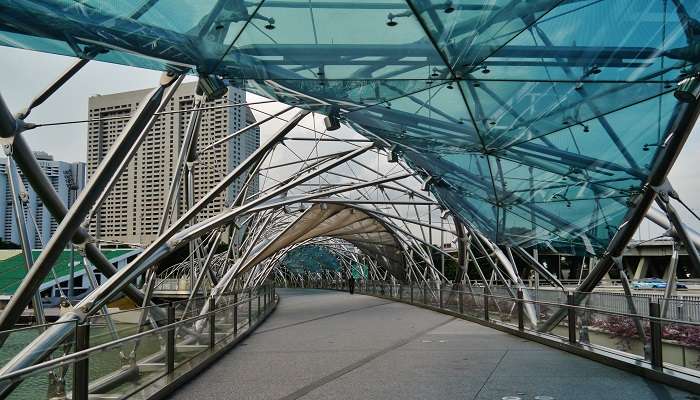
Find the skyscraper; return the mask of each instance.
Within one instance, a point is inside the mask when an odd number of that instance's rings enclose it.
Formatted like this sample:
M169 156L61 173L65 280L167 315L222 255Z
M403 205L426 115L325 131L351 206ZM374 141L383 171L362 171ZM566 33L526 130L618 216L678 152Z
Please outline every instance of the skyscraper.
M153 126L147 137L90 224L92 234L103 240L119 242L149 244L157 235L164 206L180 149L191 113L181 111L193 108L196 82L182 84ZM127 117L135 112L139 104L150 89L106 95L98 95L89 98L89 116L87 162L89 176L91 176L128 121ZM238 164L260 146L260 128L254 128L221 145L200 153L194 167L195 192L194 197L196 202ZM229 87L228 93L221 98L207 103L203 107L214 108L203 111L197 144L199 152L210 144L250 124L254 119L248 107L231 105L245 103L245 91ZM220 196L197 216L199 220L218 214L235 196L243 185L240 181L233 184L225 194ZM183 199L177 206L180 215L186 208ZM253 184L257 190L257 177Z
M54 160L52 156L44 152L34 152L35 157L62 201L68 208L74 202L77 195L84 187L86 179L86 164L82 162L72 163ZM54 232L58 224L44 205L18 167L19 173L23 183L24 190L27 194L24 207L30 245L36 249L42 248ZM2 240L18 244L20 243L19 232L14 214L8 173L5 158L0 158L0 198L4 199L0 204L0 230Z

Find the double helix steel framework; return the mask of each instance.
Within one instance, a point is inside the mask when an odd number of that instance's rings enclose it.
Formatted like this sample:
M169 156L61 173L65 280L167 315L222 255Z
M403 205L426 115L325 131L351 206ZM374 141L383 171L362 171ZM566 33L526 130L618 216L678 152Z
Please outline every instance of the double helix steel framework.
M58 0L11 0L0 3L0 45L77 57L77 61L15 115L0 98L0 136L5 151L27 273L0 317L0 331L13 330L26 307L32 303L42 331L0 368L0 394L5 397L17 387L22 372L78 346L76 329L100 314L118 341L107 305L115 298L126 297L138 305L137 330L157 329L167 317L153 302L155 292L181 286L188 296L181 319L194 312L207 317L230 291L258 288L271 279L298 285L313 279L359 278L404 283L440 282L437 287L479 281L488 295L524 296L522 316L539 331L552 331L566 316L566 309L543 316L523 286L522 269L531 269L562 291L565 286L532 253L539 248L563 250L587 257L592 267L573 294L572 306L582 304L610 269L617 267L630 311L637 313L620 255L643 219L650 218L686 247L693 270L700 275L699 235L684 224L675 208L683 203L666 177L699 117L700 5L690 0L518 0L489 2L409 0L365 1L161 1L117 2ZM58 124L92 123L101 121L33 121L30 114L93 60L164 71L156 88L146 95L70 209L62 204L24 138L24 132ZM158 234L131 263L117 271L101 252L89 231L101 206L165 110L174 93L188 74L199 77L193 108L181 112L189 117L172 176L168 176ZM38 291L64 248L71 242L106 280L100 283L88 276L94 289L53 324L44 325ZM217 110L206 102L221 96L229 85L287 104L253 124L207 145L199 143L199 126L206 114ZM202 197L193 198L199 156L257 126L278 122L279 129ZM60 225L37 259L33 259L27 238L19 170ZM309 249L333 255L335 267L297 270L292 260ZM236 181L244 187L215 217L201 218L201 212ZM161 269L162 260L183 247L189 252L183 262ZM204 321L187 333L196 341ZM675 284L669 284L663 299L672 299ZM325 129L318 129L316 115L323 113ZM676 269L679 255L675 251L669 268ZM199 295L213 300L198 304ZM254 106L254 102L224 107Z

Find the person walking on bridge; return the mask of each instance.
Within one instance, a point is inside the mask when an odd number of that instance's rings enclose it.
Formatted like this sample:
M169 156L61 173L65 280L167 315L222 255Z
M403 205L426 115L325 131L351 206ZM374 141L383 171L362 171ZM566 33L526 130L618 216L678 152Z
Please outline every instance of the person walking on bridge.
M348 276L348 286L349 292L351 295L354 294L355 286L355 280L351 273Z

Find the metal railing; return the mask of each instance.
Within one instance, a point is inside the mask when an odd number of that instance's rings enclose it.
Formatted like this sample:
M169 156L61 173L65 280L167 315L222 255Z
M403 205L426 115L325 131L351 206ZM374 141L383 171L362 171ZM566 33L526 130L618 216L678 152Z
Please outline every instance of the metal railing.
M671 296L665 300L663 293L633 293L631 297L635 310L630 309L627 295L623 293L603 292L587 293L585 303L587 307L620 313L636 313L645 316L649 316L649 304L653 302L662 304L666 303L664 317L675 320L691 323L700 323L700 296ZM557 305L567 305L567 292L555 289L537 289L529 287L523 287L524 297L543 303L557 303ZM342 284L338 281L326 280L312 280L304 284L308 287L328 287ZM492 285L489 289L492 295L510 297L511 288L504 286L496 286ZM452 286L452 283L428 281L428 287L436 288L447 285ZM471 285L471 290L476 293L484 290L482 286ZM470 287L465 285L462 290L469 291Z
M656 302L662 304L666 302L668 303L665 317L676 320L680 320L688 322L700 322L700 296L672 296L665 300L663 294L657 293L633 294L629 297L622 293L598 292L588 293L586 301L586 305L590 307L623 313L631 313L629 306L628 299L631 298L637 312L642 315L649 316L649 310L648 305L652 302ZM525 288L524 291L532 299L566 304L566 300L567 294L560 290L538 290L530 288ZM505 292L499 289L499 293L505 293Z
M596 302L585 302L575 306L572 293L559 292L562 296L544 300L535 298L525 289L513 289L516 297L499 288L491 288L491 294L485 288L466 288L455 285L408 285L392 284L380 281L356 281L355 292L409 303L456 315L547 344L554 344L558 347L605 362L619 366L621 361L634 371L670 384L679 385L687 390L700 391L700 322L673 318L674 314L670 312L677 299L666 305L669 317L662 317L663 301L655 297L647 297L643 307L638 307L636 314L629 311L628 304L618 310L593 306ZM566 309L568 315L549 332L541 332L538 327L559 309ZM348 291L348 281L326 280L312 283L313 287ZM617 298L627 299L623 295L612 294ZM632 300L641 306L640 297ZM591 292L590 296L609 294Z
M42 390L50 398L65 398L83 400L100 395L117 398L126 398L138 393L139 398L149 398L198 367L214 354L227 348L248 333L270 313L276 304L276 294L274 285L266 285L250 290L231 292L219 297L216 304L213 298L200 298L195 300L189 311L185 312L185 300L162 305L110 313L110 317L116 322L119 337L115 338L115 332L106 328L104 316L93 316L83 323L67 322L75 325L72 339L55 348L51 357L45 361L0 376L0 385L23 385L30 380L33 394L26 398L37 398L37 390ZM161 307L164 320L141 323L119 322L139 318L141 311ZM0 333L7 337L6 344L12 343L13 336L27 336L27 332L40 332L52 326L48 325L16 329ZM19 351L24 351L27 343L14 346ZM7 362L13 354L6 355L0 362ZM14 396L23 398L16 390ZM205 305L207 310L200 312Z

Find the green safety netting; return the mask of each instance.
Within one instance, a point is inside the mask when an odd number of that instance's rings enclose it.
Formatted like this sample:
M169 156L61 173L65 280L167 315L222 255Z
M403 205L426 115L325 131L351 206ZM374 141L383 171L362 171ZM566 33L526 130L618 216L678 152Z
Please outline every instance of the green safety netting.
M634 196L640 191L676 116L679 103L672 94L679 79L696 72L694 64L700 60L700 2L693 0L374 0L228 0L6 0L0 3L0 44L154 69L186 69L219 76L239 87L292 105L335 113L359 132L398 152L413 168L432 178L431 191L446 205L498 243L522 245L542 244L600 253L621 223Z

